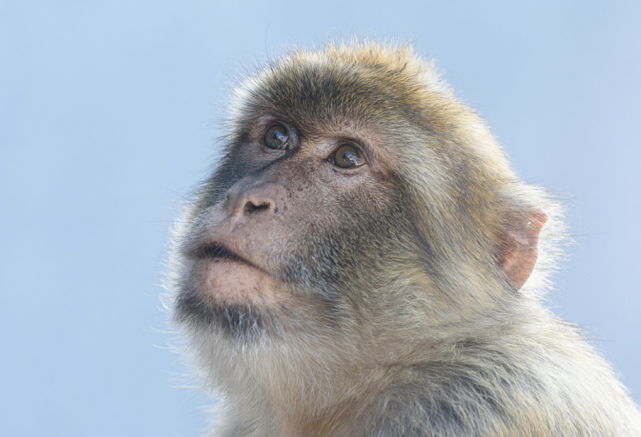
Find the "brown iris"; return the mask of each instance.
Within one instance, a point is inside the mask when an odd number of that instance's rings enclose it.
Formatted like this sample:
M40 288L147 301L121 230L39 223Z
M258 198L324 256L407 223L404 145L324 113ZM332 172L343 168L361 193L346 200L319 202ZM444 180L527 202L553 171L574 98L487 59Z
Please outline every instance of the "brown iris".
M275 149L283 149L287 148L289 136L288 131L284 126L280 125L275 125L268 130L265 136L265 144L269 147Z
M330 162L337 166L341 168L354 168L363 165L365 161L360 150L356 147L349 144L344 144L339 146L329 158Z

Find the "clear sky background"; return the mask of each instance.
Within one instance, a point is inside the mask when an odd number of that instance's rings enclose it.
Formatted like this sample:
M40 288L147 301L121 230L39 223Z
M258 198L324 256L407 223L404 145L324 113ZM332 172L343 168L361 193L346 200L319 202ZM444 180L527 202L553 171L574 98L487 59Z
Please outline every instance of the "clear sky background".
M487 119L523 179L552 188L569 201L569 223L576 242L550 300L555 312L586 327L592 342L611 361L637 402L641 402L641 298L638 274L641 270L641 140L641 1L626 1L344 1L303 2L183 1L36 2L1 0L0 7L0 417L3 436L197 436L204 427L206 399L194 391L177 387L185 382L186 369L168 348L167 315L161 311L158 299L170 224L177 216L183 197L205 175L215 159L223 109L232 79L292 45L317 45L331 37L370 36L414 42L418 54L435 58L458 95Z

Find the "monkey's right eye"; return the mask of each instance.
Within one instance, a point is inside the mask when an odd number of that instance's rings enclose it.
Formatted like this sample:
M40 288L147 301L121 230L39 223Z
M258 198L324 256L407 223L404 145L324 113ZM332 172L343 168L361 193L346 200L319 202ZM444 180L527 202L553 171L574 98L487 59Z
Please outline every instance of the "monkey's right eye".
M275 149L286 149L288 144L289 134L288 136L288 131L284 126L280 125L275 125L268 130L265 136L265 142L266 146Z

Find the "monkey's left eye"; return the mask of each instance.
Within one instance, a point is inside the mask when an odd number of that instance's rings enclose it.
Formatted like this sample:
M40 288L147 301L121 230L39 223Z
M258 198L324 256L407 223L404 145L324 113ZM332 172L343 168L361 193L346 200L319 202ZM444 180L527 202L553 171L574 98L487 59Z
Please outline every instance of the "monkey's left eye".
M265 136L265 144L269 147L275 149L284 149L287 147L288 139L289 139L288 130L284 126L280 125L275 125L268 130Z
M340 146L332 153L328 159L331 163L341 168L353 168L362 166L365 162L361 151L356 147L349 144L345 144Z

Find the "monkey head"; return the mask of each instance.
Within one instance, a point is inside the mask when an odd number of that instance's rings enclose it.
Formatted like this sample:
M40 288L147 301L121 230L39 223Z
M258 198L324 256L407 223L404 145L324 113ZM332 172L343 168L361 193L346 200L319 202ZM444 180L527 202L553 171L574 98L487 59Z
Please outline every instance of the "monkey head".
M379 359L410 352L416 342L436 342L457 330L463 339L482 322L495 323L504 312L514 311L523 295L520 290L536 266L539 231L547 218L541 206L545 196L522 184L513 174L503 154L479 116L455 98L432 64L414 57L410 48L388 47L367 43L359 45L331 45L321 52L293 52L247 80L235 91L222 162L201 188L178 227L173 254L173 306L176 322L197 339L198 354L227 363L230 369L237 364L225 350L283 348L298 340L309 353L346 351L343 361Z

